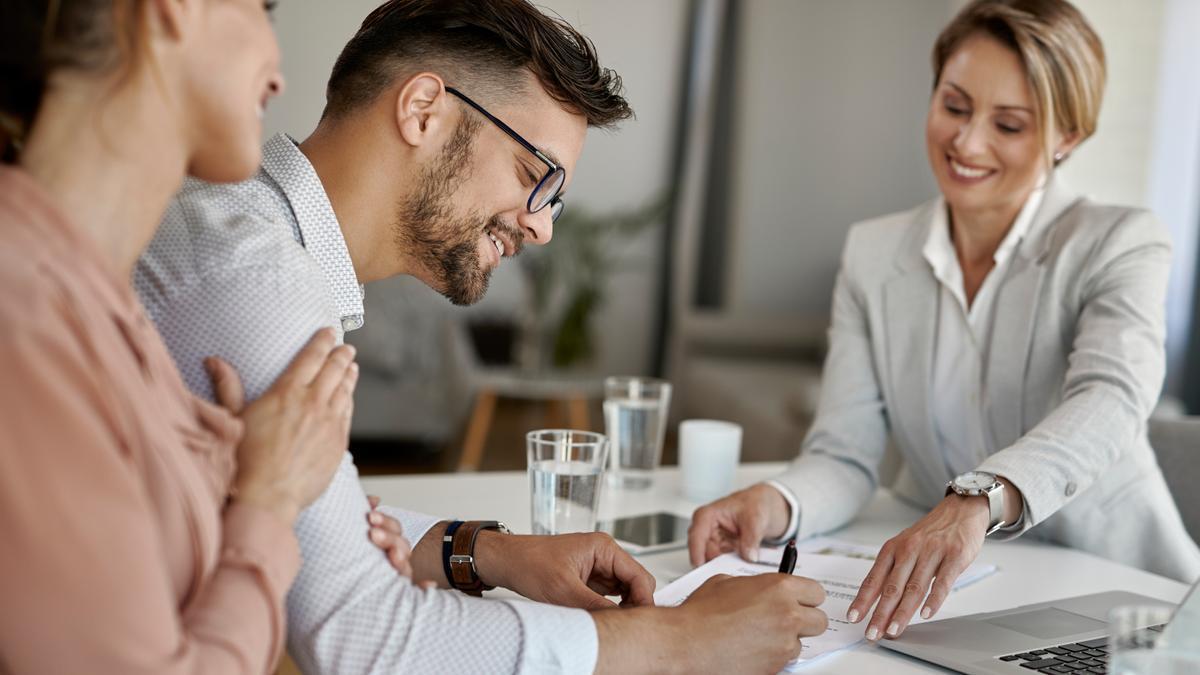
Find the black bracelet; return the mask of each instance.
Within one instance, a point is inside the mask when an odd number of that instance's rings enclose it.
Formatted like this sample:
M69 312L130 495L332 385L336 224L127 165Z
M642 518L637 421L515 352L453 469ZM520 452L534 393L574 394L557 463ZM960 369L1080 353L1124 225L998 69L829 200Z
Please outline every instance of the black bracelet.
M448 524L443 535L443 544L442 548L444 573L448 584L451 588L455 587L452 573L450 565L450 558L452 554L453 535L456 531L463 523L463 521L455 520Z

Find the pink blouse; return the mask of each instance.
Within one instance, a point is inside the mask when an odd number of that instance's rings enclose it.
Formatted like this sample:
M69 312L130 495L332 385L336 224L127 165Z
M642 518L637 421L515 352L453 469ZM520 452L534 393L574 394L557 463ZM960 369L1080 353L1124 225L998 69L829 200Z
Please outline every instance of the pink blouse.
M19 168L0 168L0 673L267 673L273 668L284 639L283 599L301 561L291 528L266 511L226 500L235 470L235 446L241 432L239 420L188 393L161 339L139 306L127 280L114 273L94 242L55 209L39 186Z

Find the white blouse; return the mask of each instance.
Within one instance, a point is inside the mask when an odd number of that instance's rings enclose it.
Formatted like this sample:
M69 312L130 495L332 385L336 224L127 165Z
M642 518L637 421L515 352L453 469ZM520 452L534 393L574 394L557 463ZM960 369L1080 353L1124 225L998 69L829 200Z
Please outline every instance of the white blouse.
M994 306L1012 253L1029 229L1043 197L1044 189L1038 188L1031 194L993 256L995 265L985 278L972 303L968 308L962 273L952 241L947 205L942 200L937 209L922 253L939 282L938 310L935 319L931 408L935 433L949 474L956 475L976 469L995 448L987 448L985 382Z

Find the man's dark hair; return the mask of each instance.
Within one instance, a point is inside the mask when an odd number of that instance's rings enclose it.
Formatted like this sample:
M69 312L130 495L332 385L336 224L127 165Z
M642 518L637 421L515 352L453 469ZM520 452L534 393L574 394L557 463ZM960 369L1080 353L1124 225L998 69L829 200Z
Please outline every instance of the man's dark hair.
M327 102L323 117L335 120L372 102L399 79L426 70L439 74L448 84L487 104L507 102L522 93L521 80L527 70L533 74L550 96L571 111L585 116L589 126L609 128L633 114L622 94L622 79L612 70L600 66L593 43L562 19L548 16L525 0L388 0L370 14L336 60L327 88Z

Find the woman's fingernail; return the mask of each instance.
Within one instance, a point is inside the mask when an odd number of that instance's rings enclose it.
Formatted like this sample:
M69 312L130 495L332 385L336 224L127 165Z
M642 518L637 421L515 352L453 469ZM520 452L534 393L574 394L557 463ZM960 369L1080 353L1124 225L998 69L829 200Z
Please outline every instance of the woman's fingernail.
M859 611L856 609L850 609L847 615L847 620L851 623L856 623L859 619Z
M382 518L380 514L373 512L369 514L368 518L371 523L375 525L379 525L382 524Z
M932 614L931 608L927 606L921 610L921 615L923 619L929 619Z
M887 632L890 636L894 637L898 635L899 631L899 627L898 622L893 622L888 626Z
M370 536L373 542L377 544L383 544L385 539L384 534L381 530L375 529L371 529Z
M872 626L867 630L866 637L869 641L876 641L879 636L879 630L874 626Z

